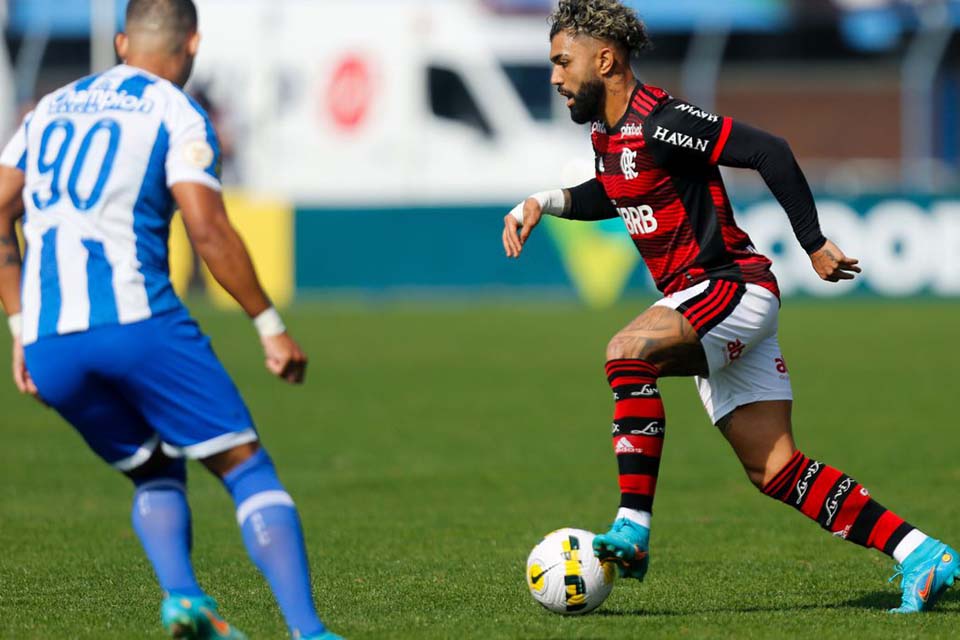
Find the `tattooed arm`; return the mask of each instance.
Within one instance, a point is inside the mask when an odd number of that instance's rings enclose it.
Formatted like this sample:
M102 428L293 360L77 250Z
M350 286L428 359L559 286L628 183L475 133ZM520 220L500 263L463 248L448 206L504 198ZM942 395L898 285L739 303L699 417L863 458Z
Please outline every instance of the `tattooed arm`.
M22 192L24 185L24 173L15 168L6 166L0 166L0 299L7 314L12 315L20 312L20 294L21 256L14 224L23 214Z
M8 315L18 314L21 308L20 299L21 257L14 224L23 214L22 192L24 187L24 173L18 169L10 166L0 165L0 301ZM21 393L28 394L39 399L38 391L25 365L23 346L19 337L14 337L12 352L12 372L15 384Z

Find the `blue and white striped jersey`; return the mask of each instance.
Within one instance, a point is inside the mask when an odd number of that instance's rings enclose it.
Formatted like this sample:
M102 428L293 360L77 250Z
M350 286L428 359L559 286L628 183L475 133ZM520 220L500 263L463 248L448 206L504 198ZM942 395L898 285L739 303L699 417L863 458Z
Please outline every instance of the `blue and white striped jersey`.
M169 187L179 182L194 182L219 190L219 146L207 113L176 85L140 69L122 64L103 73L82 79L43 97L0 156L0 163L26 172L24 233L27 245L22 284L22 338L25 345L47 336L84 331L96 326L137 322L181 306L169 279L168 244L169 226L175 206Z

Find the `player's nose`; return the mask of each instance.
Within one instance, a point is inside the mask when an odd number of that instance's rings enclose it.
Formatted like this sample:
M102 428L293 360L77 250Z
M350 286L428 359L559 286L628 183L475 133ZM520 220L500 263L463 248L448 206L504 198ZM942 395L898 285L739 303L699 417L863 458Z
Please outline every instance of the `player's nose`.
M558 87L561 87L563 83L563 79L561 69L558 65L554 65L551 75L551 84Z

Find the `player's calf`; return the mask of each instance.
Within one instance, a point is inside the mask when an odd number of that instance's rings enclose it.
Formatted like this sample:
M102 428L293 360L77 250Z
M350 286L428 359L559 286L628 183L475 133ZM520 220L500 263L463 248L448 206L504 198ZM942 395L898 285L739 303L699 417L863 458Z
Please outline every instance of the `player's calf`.
M292 499L280 482L273 464L266 451L261 448L221 476L222 481L233 497L236 507L237 518L249 555L268 581L294 638L322 637L327 631L315 609L305 546L299 516Z
M797 451L779 473L762 488L763 493L796 509L836 536L866 547L875 548L901 562L927 539L926 535L872 499L868 490L851 477Z
M933 606L940 595L960 577L960 566L955 550L930 537L872 499L867 489L845 474L797 451L780 472L763 487L763 493L788 504L815 521L834 535L859 545L876 549L892 557L899 563L894 578L901 576L902 604L894 613L912 613L926 610Z
M136 487L132 511L132 524L153 567L160 586L166 594L188 597L199 597L204 595L196 579L192 565L190 554L192 544L191 515L186 495L186 468L183 459L172 460L163 455L158 446L157 452L142 466L128 472Z
M606 366L608 381L613 392L615 407L612 429L613 445L618 465L621 495L620 508L610 531L594 538L594 552L599 558L613 560L620 564L623 575L642 579L647 570L649 547L649 530L666 424L664 409L657 383L658 373L656 366L639 359L610 360Z

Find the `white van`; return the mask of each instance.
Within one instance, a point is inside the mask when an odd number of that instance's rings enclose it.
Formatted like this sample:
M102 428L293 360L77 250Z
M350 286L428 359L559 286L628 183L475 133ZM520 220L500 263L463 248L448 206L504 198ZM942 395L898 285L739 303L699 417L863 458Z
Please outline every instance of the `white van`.
M237 172L244 186L302 203L348 205L390 205L513 202L536 190L573 184L592 176L592 155L586 130L571 123L561 100L549 85L548 26L544 17L501 17L468 0L198 0L203 41L193 84L203 88L222 112L235 137ZM542 82L513 82L533 74Z

